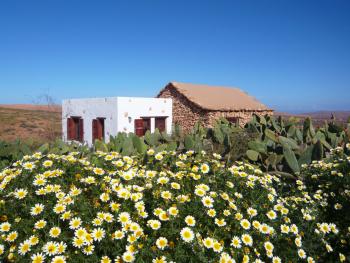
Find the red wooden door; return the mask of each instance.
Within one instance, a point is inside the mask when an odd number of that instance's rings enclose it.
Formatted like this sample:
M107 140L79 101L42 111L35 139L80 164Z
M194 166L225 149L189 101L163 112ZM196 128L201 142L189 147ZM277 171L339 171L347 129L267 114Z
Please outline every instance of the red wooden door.
M142 118L143 120L143 124L144 132L143 132L145 135L146 131L151 130L151 119L149 118Z
M144 134L144 120L142 119L135 119L134 123L135 127L135 134L138 136L143 136Z
M97 138L98 140L98 121L97 119L93 119L92 122L92 139L93 143Z
M84 136L84 127L83 120L84 119L80 118L78 120L78 130L77 134L78 136L77 140L81 142L83 142Z
M67 139L70 140L74 140L75 138L75 123L73 119L74 118L68 118L67 121Z
M165 131L166 122L165 124L165 122L166 118L164 117L156 117L155 120L155 128L159 128L157 129L161 132Z

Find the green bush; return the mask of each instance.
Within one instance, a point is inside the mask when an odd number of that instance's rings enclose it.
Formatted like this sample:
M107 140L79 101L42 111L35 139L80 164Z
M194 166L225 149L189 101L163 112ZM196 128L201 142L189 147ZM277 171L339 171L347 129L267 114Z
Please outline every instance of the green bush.
M321 261L325 258L336 262L343 247L336 245L332 247L333 252L328 251L324 244L339 244L338 226L319 217L317 198L306 191L302 181L296 181L298 187L292 192L283 191L289 186L278 177L267 174L249 164L240 162L233 165L227 165L218 154L211 155L189 151L180 154L173 151L156 152L148 150L146 155L136 157L122 156L116 152L92 152L86 158L82 153L72 152L62 155L37 153L14 163L13 167L3 170L0 174L0 230L2 239L0 243L0 260L7 262L40 262L41 257L51 262L124 262L278 262ZM316 233L326 222L329 232Z

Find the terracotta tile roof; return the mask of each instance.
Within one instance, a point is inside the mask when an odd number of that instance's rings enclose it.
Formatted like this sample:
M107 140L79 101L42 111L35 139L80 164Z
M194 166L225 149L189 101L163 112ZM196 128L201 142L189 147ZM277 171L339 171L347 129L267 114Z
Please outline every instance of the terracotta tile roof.
M163 90L167 88L172 87L187 98L189 100L198 106L203 109L209 110L228 111L240 111L244 110L249 111L258 111L271 110L251 96L241 90L237 88L232 88L216 86L211 86L199 84L195 84L175 82L171 82L157 95L160 96Z

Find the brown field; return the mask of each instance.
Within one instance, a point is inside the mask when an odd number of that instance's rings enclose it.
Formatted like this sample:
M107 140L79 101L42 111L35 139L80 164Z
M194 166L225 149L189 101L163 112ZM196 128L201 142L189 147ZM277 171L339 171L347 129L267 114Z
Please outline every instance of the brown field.
M50 105L16 104L12 104L8 105L0 104L0 140L12 141L18 139L28 140L31 139L38 143L50 141L61 136L61 106L57 105ZM323 125L325 121L331 121L331 112L325 111L323 112L317 112L301 114L293 114L276 112L275 115L280 115L286 118L292 117L296 117L302 120L308 116L312 118L315 126L319 126ZM350 111L339 111L332 113L336 116L336 121L340 123L345 123L350 115Z
M36 105L24 105L0 105L0 140L12 141L17 139L30 140L28 139L38 142L44 142L49 141L61 136L61 108L58 106Z
M275 116L281 116L284 118L296 117L302 121L306 118L309 117L311 118L315 127L319 127L323 125L324 125L325 121L329 121L328 122L332 120L332 115L332 113L335 118L333 121L337 123L338 124L343 124L347 122L349 117L350 117L350 111L333 111L335 112L327 111L317 111L319 112L314 112L298 114L294 114L278 112L275 112Z

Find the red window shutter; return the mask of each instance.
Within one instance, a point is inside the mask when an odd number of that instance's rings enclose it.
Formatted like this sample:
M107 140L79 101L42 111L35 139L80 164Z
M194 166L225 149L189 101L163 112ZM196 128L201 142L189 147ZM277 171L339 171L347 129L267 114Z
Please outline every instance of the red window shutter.
M70 140L74 140L75 138L75 123L73 119L74 118L67 118L67 139Z
M98 121L98 138L99 140L103 140L104 136L104 120L103 118L99 118Z
M80 118L78 123L79 127L78 132L78 141L83 142L84 138L84 129L83 120L84 119Z
M231 123L235 124L239 124L239 118L237 117L227 117L226 119Z
M161 132L165 131L165 125L166 127L165 122L166 118L164 117L159 117L155 118L155 128L159 128L157 129Z
M97 138L98 140L98 121L97 119L93 119L92 124L92 137L93 143Z
M151 119L149 118L143 118L143 127L144 129L143 134L147 133L145 132L149 130L150 132L151 128Z
M144 120L142 119L135 119L134 123L135 127L135 134L138 136L143 136L144 134Z

